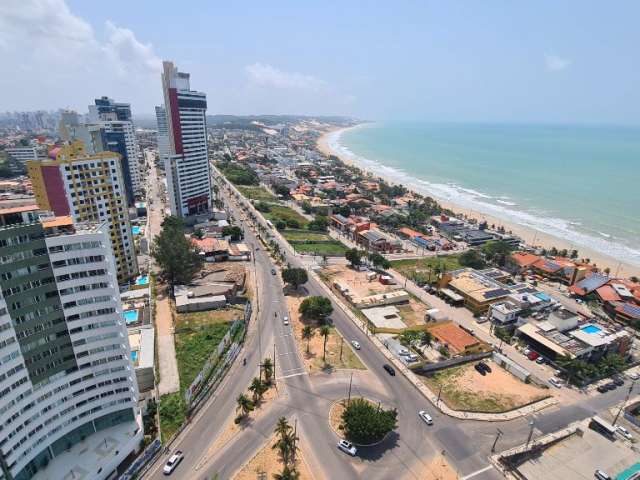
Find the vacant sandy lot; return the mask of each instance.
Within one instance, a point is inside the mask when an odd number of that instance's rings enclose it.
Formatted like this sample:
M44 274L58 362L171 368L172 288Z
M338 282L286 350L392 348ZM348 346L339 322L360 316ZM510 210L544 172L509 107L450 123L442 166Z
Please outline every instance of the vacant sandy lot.
M377 278L371 281L368 280L366 276L368 272L359 272L342 265L334 265L326 268L324 272L331 281L331 283L338 282L348 287L349 291L356 297L360 298L377 294L390 292L402 288L398 285L384 285L379 282Z
M485 376L480 375L474 368L474 363L470 363L437 372L433 377L420 377L435 393L442 387L442 397L449 407L458 410L489 412L497 413L511 410L550 396L550 391L522 381L491 361L486 361L493 371Z
M273 435L251 461L247 464L234 476L234 480L256 480L261 473L267 474L263 478L268 479L272 479L273 475L282 471L283 465L279 457L277 450L272 448L277 436ZM312 480L315 478L312 474L302 455L302 451L298 450L296 465L299 476L299 480Z

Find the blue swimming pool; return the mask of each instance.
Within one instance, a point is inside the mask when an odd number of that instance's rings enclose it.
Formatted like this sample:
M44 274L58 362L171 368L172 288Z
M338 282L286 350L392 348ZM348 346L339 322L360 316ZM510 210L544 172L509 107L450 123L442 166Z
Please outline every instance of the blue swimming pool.
M134 309L130 310L125 310L123 315L125 320L126 324L134 323L138 321L138 310Z
M131 359L133 363L137 362L139 352L137 350L133 350L132 352L131 350Z
M616 476L616 480L635 480L640 478L640 463L637 463L632 466L624 471L620 473Z
M597 334L602 332L601 328L595 325L587 325L583 327L582 326L581 330L586 333L591 334Z
M135 283L137 285L146 285L150 282L149 281L148 275L143 275L136 278Z
M141 233L141 228L138 226L133 226L132 229L132 233L135 235L140 235Z

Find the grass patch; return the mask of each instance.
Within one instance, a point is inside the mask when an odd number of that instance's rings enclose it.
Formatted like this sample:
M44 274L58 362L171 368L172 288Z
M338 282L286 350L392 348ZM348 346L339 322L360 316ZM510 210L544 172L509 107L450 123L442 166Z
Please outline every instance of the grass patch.
M216 349L218 345L231 326L231 323L219 323L215 324L202 326L197 329L184 329L182 333L175 333L176 360L177 359L180 381L180 389L183 393L193 381L202 368L205 362Z
M290 242L297 253L318 255L337 256L343 256L348 248L338 241L330 241L332 242L312 243L308 243Z
M161 437L162 442L169 440L185 421L186 417L186 406L183 395L183 391L165 395L160 398L159 410Z
M242 318L244 314L244 306L235 307L229 306L223 309L202 312L176 313L176 332L179 332L183 329L195 329L211 325L223 323L231 323L237 319Z
M435 267L440 265L442 272L456 270L462 268L459 262L459 255L449 255L445 256L431 257L420 259L415 259L397 260L391 261L391 267L404 276L420 283L428 283L430 279L433 283L437 278Z
M274 204L269 204L270 210L269 212L263 213L264 217L271 221L275 224L278 220L282 220L286 222L289 220L296 220L300 226L304 228L309 222L306 218L294 210L288 207L282 205Z
M275 196L268 191L264 187L248 186L238 186L237 188L242 194L244 196L249 199L259 201L274 202L277 200Z
M328 337L327 341L326 356L323 362L323 354L322 344L324 339L320 336L319 329L315 334L319 337L318 348L310 352L313 356L312 365L313 370L322 370L328 367L336 369L367 369L352 349L349 341L345 339L332 327L331 332ZM339 356L342 349L342 357Z
M301 241L318 242L332 241L332 238L328 234L320 232L315 232L306 230L292 229L287 229L281 232L285 239L291 242Z

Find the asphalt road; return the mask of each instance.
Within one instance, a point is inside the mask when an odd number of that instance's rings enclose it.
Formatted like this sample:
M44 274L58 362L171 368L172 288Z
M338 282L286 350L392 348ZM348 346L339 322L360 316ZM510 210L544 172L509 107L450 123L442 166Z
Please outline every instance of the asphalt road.
M489 465L488 458L498 427L503 433L496 448L500 450L524 443L529 432L528 419L494 423L458 420L443 415L430 404L403 375L391 377L381 368L386 359L351 320L336 306L331 317L334 325L347 340L357 340L363 347L358 353L375 381L355 383L354 393L374 398L398 410L398 430L382 444L374 448L362 448L354 459L336 450L337 435L329 428L327 417L331 402L346 396L347 380L342 374L306 374L289 326L283 326L282 319L286 306L279 278L269 273L274 266L269 256L261 249L255 253L255 271L258 279L260 304L258 329L249 335L245 346L246 368L239 362L233 366L224 383L172 446L171 451L179 449L185 453L185 459L174 474L177 478L211 479L217 473L221 480L226 480L256 453L271 435L278 417L283 416L296 420L300 434L312 448L302 449L306 460L322 471L316 473L317 478L339 479L366 478L370 480L381 479L421 478L421 469L436 453L443 453L461 477L486 480L503 478ZM228 419L235 415L236 397L246 389L253 377L257 376L259 359L272 355L274 344L276 352L276 372L278 388L287 392L273 403L266 412L220 449L210 452L210 447ZM626 393L621 389L598 397L586 397L583 405L549 409L535 416L535 436L560 428L573 421L590 416L596 411L620 401ZM417 418L417 411L428 410L434 419L434 426L428 427ZM312 279L305 285L309 295L324 295L324 289ZM293 266L304 266L284 242L280 246L287 254L287 261ZM161 469L165 455L144 478L162 479ZM255 247L258 242L251 228L245 226L245 241ZM237 220L244 216L233 200L226 203Z

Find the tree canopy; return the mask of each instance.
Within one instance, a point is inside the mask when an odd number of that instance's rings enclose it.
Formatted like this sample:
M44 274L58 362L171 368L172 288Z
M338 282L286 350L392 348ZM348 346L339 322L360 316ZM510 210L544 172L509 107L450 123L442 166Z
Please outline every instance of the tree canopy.
M485 268L486 264L482 256L477 250L472 249L464 252L460 255L459 260L460 265L476 269L480 269Z
M486 242L482 247L482 252L487 260L495 263L501 266L505 265L506 257L515 249L511 245L503 241L497 240Z
M356 248L351 248L353 249L348 249L345 253L345 257L350 263L352 267L355 267L361 264L361 259L364 253Z
M225 226L222 230L222 235L226 237L227 236L231 237L232 242L233 241L237 241L242 239L243 235L242 229L238 226Z
M297 290L299 286L307 282L308 280L308 275L306 270L302 268L285 268L282 272L282 277L285 283L290 284L293 288Z
M188 284L202 267L203 260L189 240L184 236L184 225L182 220L174 216L169 216L164 220L160 234L156 238L152 246L151 253L161 270L163 277L173 286L177 284Z
M304 299L300 305L299 312L304 317L312 320L323 321L333 312L333 306L328 298L321 296L311 296Z
M385 270L390 269L391 265L390 261L388 260L382 255L379 253L375 252L370 254L369 254L368 258L372 263L375 267L381 268Z
M346 438L354 443L364 445L377 442L383 439L386 435L397 427L397 409L392 409L386 410L374 405L370 402L362 398L353 398L342 414L342 420Z

